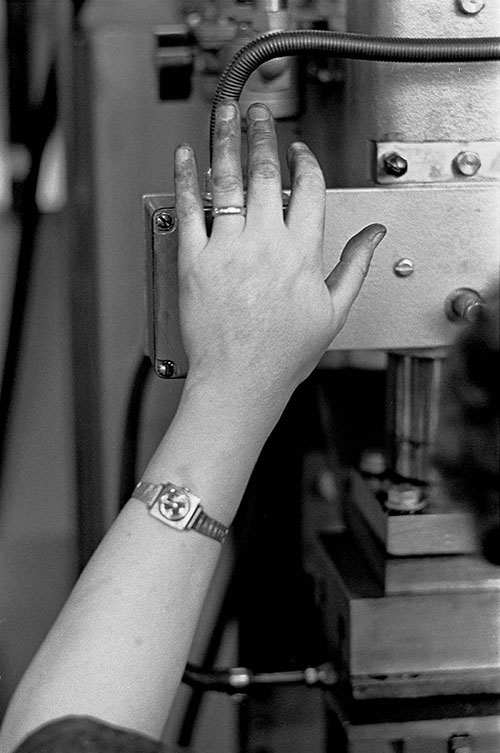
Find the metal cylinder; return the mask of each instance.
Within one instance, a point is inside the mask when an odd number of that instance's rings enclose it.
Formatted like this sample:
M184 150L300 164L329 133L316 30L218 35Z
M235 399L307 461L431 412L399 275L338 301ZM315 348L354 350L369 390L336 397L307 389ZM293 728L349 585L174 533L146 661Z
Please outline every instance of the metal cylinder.
M239 99L240 110L244 115L251 104L257 102L265 103L271 110L274 117L279 119L297 117L300 107L300 102L297 57L281 57L266 62L252 73L245 85ZM251 24L245 23L239 26L235 38L221 50L220 57L222 63L227 64L238 50L257 36L272 31L288 30L292 28L292 21L287 0L254 0L251 18Z
M387 404L387 429L389 465L392 471L403 478L426 483L431 480L431 464L430 459L437 421L439 388L445 352L437 350L435 357L427 350L425 356L417 355L412 352L390 352L388 359Z
M372 185L375 178L372 169L372 144L387 141L403 143L453 142L459 144L481 141L498 141L500 137L500 83L497 64L493 62L474 64L423 64L417 68L409 64L391 65L353 60L346 67L346 79L345 174L346 184L351 186ZM347 25L350 32L379 36L423 37L434 38L458 37L468 39L497 35L500 27L500 2L487 2L477 15L466 14L451 0L351 0L348 5ZM466 165L465 170L475 169Z

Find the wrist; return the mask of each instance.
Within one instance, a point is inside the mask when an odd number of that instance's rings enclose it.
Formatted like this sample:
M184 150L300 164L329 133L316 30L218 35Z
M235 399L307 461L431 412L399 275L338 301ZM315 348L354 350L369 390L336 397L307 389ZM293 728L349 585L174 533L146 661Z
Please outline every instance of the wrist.
M240 373L216 376L198 373L188 373L180 404L197 405L204 415L214 414L220 422L228 424L233 431L246 434L245 426L250 426L257 433L269 434L281 415L293 392L293 388L288 385L279 384L278 386L265 374L258 380L252 377L247 379Z
M209 379L194 379L188 376L177 412L163 440L142 476L142 480L155 484L171 482L177 485L187 487L200 498L208 513L227 526L231 523L263 445L278 419L287 401L279 407L275 399L268 406L267 401L241 390L233 385L217 383Z

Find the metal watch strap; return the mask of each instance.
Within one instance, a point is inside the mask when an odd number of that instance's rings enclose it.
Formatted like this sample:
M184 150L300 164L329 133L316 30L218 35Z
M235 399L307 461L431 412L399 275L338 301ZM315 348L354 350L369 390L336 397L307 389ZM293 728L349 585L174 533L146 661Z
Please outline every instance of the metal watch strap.
M224 541L228 533L228 528L218 521L208 516L200 506L197 514L190 527L200 533L218 541L222 544Z
M142 481L137 484L131 497L147 504L151 515L163 523L180 531L192 529L223 544L228 532L228 528L205 513L198 498L187 488L169 482L165 484L155 484Z

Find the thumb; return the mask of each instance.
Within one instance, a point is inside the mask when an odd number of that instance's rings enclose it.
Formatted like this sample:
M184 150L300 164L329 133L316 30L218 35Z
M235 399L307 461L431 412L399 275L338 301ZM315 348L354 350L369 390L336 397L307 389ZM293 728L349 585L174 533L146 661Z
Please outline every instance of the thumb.
M336 318L341 328L361 288L370 266L374 251L386 234L386 228L382 225L377 223L368 226L355 235L350 239L342 252L340 259L325 281L329 289L333 304Z

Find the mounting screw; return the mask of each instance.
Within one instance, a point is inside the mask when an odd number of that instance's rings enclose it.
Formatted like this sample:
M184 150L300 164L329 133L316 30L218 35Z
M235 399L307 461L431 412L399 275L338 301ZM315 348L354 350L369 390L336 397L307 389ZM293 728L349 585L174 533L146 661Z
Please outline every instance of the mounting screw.
M393 269L394 273L399 277L407 277L414 273L414 264L412 260L408 258L402 258L394 264Z
M403 156L395 152L383 155L382 159L384 171L388 174L397 177L403 176L408 171L408 162Z
M174 377L176 372L177 368L176 364L172 361L168 360L157 360L155 365L156 369L156 373L162 378L170 378Z
M468 734L457 734L450 737L448 741L448 749L449 753L473 753L473 742L472 737Z
M485 5L485 0L457 0L457 5L459 10L463 13L469 15L475 15L483 9Z
M176 221L175 216L166 211L162 211L155 215L154 221L157 232L167 233L171 232L175 229L176 225Z
M464 151L458 154L455 158L454 163L455 168L461 175L469 177L475 175L479 170L481 166L481 161L479 156L476 152Z

